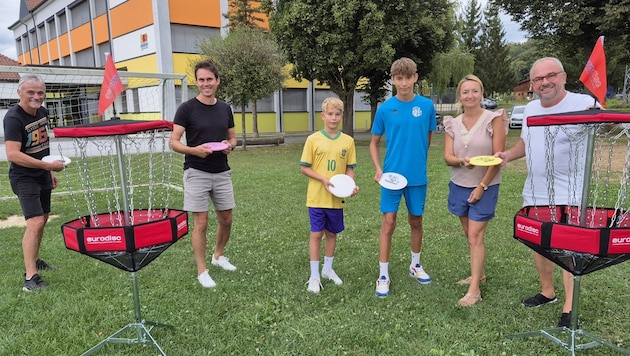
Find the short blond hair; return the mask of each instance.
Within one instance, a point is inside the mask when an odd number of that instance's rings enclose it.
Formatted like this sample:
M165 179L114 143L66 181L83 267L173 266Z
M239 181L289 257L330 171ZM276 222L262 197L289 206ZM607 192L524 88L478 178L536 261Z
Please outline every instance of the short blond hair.
M392 77L397 75L412 76L417 73L417 66L415 62L409 58L405 57L401 57L393 62L390 69L390 74Z
M322 112L326 112L328 109L332 108L340 110L343 114L344 109L343 106L343 102L339 99L335 97L327 97L322 103Z

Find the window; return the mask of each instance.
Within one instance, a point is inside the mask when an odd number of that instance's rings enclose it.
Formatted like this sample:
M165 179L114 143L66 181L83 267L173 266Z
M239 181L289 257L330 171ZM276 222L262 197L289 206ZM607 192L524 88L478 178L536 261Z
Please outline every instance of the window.
M313 107L314 111L319 112L321 111L322 103L327 97L333 97L337 98L339 97L330 90L320 89L316 89L314 93Z
M16 39L16 44L17 54L18 56L24 53L23 49L22 48L22 40L23 39L20 38Z
M48 35L48 40L51 40L56 38L57 37L57 33L55 25L55 21L54 16L46 21L47 23Z
M100 0L96 0L95 2L94 0L95 12L96 12L94 17L96 18L97 17L103 15L107 13L107 1Z
M104 42L104 43L98 45L99 58L98 56L101 67L105 67L105 53L109 52L110 54L111 52L111 47L110 42Z
M306 89L283 89L283 112L306 112L307 110ZM320 106L321 108L321 101Z
M220 36L220 29L213 29L205 27L189 26L185 25L171 24L171 31L173 52L178 53L193 53L198 54L200 53L198 44L201 40L213 37Z
M36 30L32 29L29 31L30 45L30 49L34 49L37 48L37 43L36 38L35 31Z
M274 112L273 102L274 98L273 92L272 94L263 99L257 100L257 113L268 112ZM252 112L252 107L251 103L248 103L245 108L245 112L250 113ZM233 108L233 112L241 112L241 105Z
M59 34L60 35L62 35L68 32L67 17L65 12L62 12L58 14Z
M46 33L44 24L43 23L37 26L37 34L39 42L40 43L44 43L48 41L48 39Z
M94 54L93 49L89 48L75 53L75 59L76 61L75 66L86 67L93 67L95 66L94 59Z
M71 8L71 12L72 26L73 29L78 27L90 21L90 16L89 1L84 1Z

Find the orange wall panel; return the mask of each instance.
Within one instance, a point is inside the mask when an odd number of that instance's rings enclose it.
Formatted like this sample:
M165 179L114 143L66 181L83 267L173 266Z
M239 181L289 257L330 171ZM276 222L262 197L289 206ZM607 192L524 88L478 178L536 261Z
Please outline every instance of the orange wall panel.
M109 41L109 33L107 21L107 15L102 15L94 19L94 31L96 44L100 44Z
M48 54L48 43L44 44L39 47L39 51L40 55L39 60L41 61L40 65L41 64L49 63L50 60Z
M61 57L64 57L70 55L70 50L69 37L68 33L65 33L60 36L59 35L59 40L61 53Z
M111 10L112 34L114 38L121 36L136 30L147 26L153 24L153 13L151 0L129 0ZM195 11L199 11L198 7Z
M219 0L169 0L169 10L171 23L194 25L220 28L222 16Z
M58 45L58 38L55 38L49 42L50 54L50 60L52 61L56 60L60 58L59 54Z
M73 53L75 53L85 49L93 47L92 38L91 24L89 22L82 25L72 30L71 31L72 45L72 49Z

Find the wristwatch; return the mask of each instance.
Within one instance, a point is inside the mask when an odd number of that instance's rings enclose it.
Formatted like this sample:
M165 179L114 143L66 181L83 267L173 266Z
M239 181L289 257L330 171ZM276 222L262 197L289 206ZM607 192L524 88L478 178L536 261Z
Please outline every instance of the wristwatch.
M479 183L479 185L484 189L482 190L486 191L488 190L488 186L482 182Z

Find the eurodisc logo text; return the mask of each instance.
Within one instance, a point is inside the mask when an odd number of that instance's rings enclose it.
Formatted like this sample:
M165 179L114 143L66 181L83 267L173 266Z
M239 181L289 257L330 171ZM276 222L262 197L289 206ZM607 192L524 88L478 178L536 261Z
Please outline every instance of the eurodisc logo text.
M89 244L96 244L113 243L117 243L122 241L122 236L114 235L104 235L106 236L101 236L87 237L85 241Z
M526 225L521 223L517 223L517 230L525 233L534 235L538 235L540 234L540 230L539 229L535 227L530 225Z

